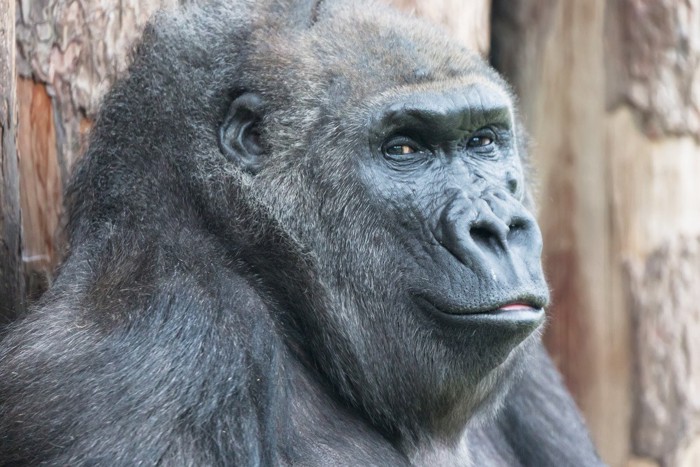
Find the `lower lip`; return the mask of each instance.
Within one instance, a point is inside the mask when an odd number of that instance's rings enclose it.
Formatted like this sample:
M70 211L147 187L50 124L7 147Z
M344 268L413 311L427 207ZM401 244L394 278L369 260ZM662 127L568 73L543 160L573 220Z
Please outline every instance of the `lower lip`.
M477 319L487 322L499 322L517 324L525 324L530 325L539 323L544 320L545 313L543 308L535 308L528 306L511 307L507 306L488 313L481 313L470 315Z
M522 310L535 310L535 308L523 303L516 303L514 304L510 304L497 309L496 312L506 312Z
M492 311L485 313L480 313L476 315L486 321L504 321L514 323L535 323L543 320L545 312L543 308L536 308L524 303L513 303L501 307Z

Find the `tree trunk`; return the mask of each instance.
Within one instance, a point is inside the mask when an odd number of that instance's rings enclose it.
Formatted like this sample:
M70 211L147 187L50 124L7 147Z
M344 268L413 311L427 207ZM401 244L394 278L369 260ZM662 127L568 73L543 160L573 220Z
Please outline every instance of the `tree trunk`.
M19 51L17 66L20 75L16 97L18 102L20 127L18 139L23 237L22 249L26 273L27 292L30 298L38 296L50 284L53 271L59 260L63 242L60 236L60 222L62 211L62 191L74 163L84 149L85 140L103 94L125 69L131 44L137 38L150 15L159 8L178 4L177 0L37 0L27 1L17 0L18 9L16 34Z
M584 412L604 458L614 466L625 465L630 453L664 465L700 465L700 412L700 229L698 177L700 173L700 74L700 2L690 1L641 2L634 0L495 0L492 61L511 79L521 97L523 113L534 140L534 161L542 182L540 194L541 223L545 237L545 264L554 293L553 317L545 338Z
M24 310L24 285L22 273L20 202L18 160L16 146L16 113L15 30L15 0L0 0L0 326L9 321Z
M634 453L660 461L663 465L700 466L700 191L698 182L700 175L700 0L671 0L645 3L632 0L617 0L609 3L606 13L609 19L606 35L610 47L606 55L608 126L607 150L610 155L611 194L616 220L616 242L623 272L622 292L632 317L634 380L635 385L632 439Z

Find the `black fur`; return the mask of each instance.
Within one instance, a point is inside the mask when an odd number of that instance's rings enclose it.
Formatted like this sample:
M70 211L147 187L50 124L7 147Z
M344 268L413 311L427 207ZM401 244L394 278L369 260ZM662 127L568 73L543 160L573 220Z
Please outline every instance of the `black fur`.
M599 465L581 418L539 342L540 315L534 310L548 301L539 263L539 232L530 213L521 165L526 151L506 84L480 59L450 42L439 30L381 6L365 2L271 0L209 3L159 15L146 30L129 72L108 95L68 193L69 252L53 286L30 315L7 328L0 346L0 462L4 465L466 465ZM459 145L392 143L394 125ZM493 319L500 307L517 302L528 309L523 320ZM452 176L426 155L453 163L455 154L469 156ZM394 159L395 148L413 150ZM416 111L432 121L414 122ZM507 110L488 117L504 102Z

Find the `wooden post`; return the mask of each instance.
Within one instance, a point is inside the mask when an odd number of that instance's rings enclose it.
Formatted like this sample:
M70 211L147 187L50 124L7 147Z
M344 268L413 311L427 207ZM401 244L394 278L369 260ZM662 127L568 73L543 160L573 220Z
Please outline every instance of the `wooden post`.
M523 114L534 141L533 158L540 175L541 224L545 235L545 264L554 294L553 315L546 341L584 412L604 459L611 465L700 466L700 248L700 0L672 0L665 2L641 2L634 0L494 0L492 57L495 65L511 79L522 101Z
M630 367L629 314L620 297L621 270L613 238L615 223L611 200L610 154L606 153L605 96L604 40L605 0L501 0L494 3L493 62L510 79L521 99L523 116L533 139L532 158L540 184L539 194L540 222L545 241L544 262L553 297L546 342L585 416L603 458L613 466L622 466L628 457L630 429Z
M622 274L621 293L632 318L633 412L631 439L634 454L668 466L700 466L700 63L700 0L672 0L661 2L640 2L636 0L608 0L606 14L606 106L609 112L605 121L606 151L610 162L610 200L614 214L614 241Z
M0 0L0 326L24 311L24 283L21 256L21 231L19 175L16 145L17 119L17 111L15 99L16 91L15 47L15 0Z

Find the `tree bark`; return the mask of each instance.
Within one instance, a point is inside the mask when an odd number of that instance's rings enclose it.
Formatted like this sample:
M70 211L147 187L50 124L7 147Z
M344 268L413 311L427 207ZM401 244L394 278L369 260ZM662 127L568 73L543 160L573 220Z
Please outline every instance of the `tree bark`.
M19 177L16 143L16 113L15 30L15 0L0 0L0 326L24 311L24 285L22 273L21 250L21 231L20 208Z
M131 45L136 40L151 14L159 8L176 5L178 0L17 0L18 9L16 34L18 47L17 66L20 75L16 96L19 113L18 151L20 160L22 224L24 233L22 248L26 272L27 294L32 298L39 296L51 282L53 271L60 258L63 241L60 237L60 221L62 214L62 192L74 163L82 152L100 101L106 91L126 68Z
M645 3L632 0L615 0L608 3L606 37L609 48L605 56L607 68L608 150L611 155L612 200L617 222L616 235L623 272L623 293L632 318L634 385L634 416L632 422L633 449L636 454L657 460L663 465L700 466L700 286L700 191L697 186L700 173L700 0L671 0Z

